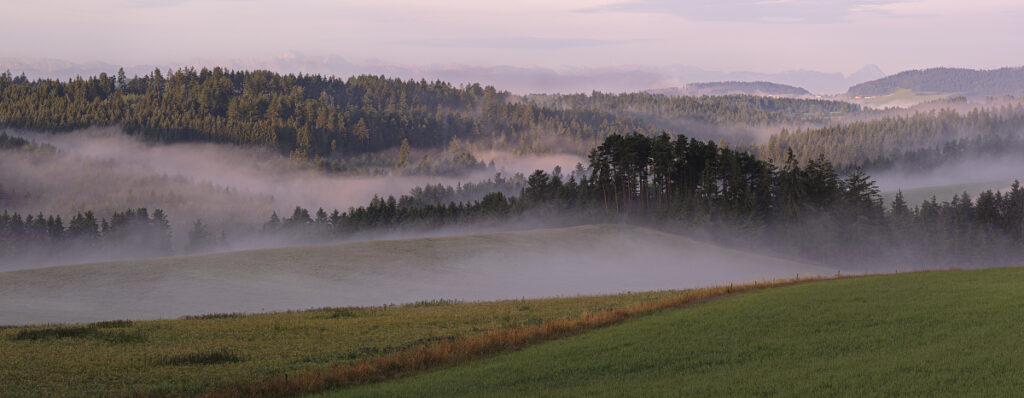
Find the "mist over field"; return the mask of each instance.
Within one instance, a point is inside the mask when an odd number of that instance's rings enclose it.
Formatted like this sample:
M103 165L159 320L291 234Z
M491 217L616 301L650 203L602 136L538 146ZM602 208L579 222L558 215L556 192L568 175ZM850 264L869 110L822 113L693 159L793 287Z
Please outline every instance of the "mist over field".
M58 267L0 273L0 324L163 318L213 313L258 312L324 307L377 305L441 299L490 300L687 288L716 284L812 274L827 275L835 272L830 268L732 250L644 228L624 226L586 226L580 227L514 232L298 247Z
M906 172L898 170L881 172L873 176L882 191L892 191L937 186L977 183L992 181L1011 181L1024 177L1024 157L1015 155L990 158L973 158L943 165L931 170Z

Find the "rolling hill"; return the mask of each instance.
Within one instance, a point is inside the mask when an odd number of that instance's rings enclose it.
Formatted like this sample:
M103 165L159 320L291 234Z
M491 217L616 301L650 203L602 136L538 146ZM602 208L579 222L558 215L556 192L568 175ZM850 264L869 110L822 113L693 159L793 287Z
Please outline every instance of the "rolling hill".
M62 266L0 273L0 325L57 322L79 322L116 319L153 319L212 313L263 312L331 306L375 305L437 299L485 300L683 288L806 274L828 275L835 272L828 268L728 249L640 227L602 225L539 230L270 249L130 261Z
M399 306L350 307L249 315L227 314L154 321L112 321L84 324L0 328L0 342L5 360L0 362L0 396L6 398L69 397L186 397L202 395L236 383L257 384L284 374L293 375L350 366L394 353L407 353L446 340L472 338L491 331L529 327L590 313L631 308L635 305L688 295L695 291L662 291L610 295L463 303L448 301L421 302Z
M668 95L687 96L708 96L743 94L747 95L764 96L798 97L812 95L808 91L802 88L783 84L761 81L751 82L728 81L724 82L691 83L681 87L648 90L652 93Z
M1024 297L1024 268L920 273L846 279L762 290L697 306L663 312L577 336L538 344L518 351L389 382L324 393L317 397L418 397L441 396L482 397L543 396L574 397L673 396L1015 396L1024 388L1021 338L1024 313L1018 309Z
M849 88L844 97L874 106L889 105L907 105L955 96L964 96L970 98L1013 96L1024 96L1024 67L1008 67L992 70L980 70L957 68L936 68L905 71L879 79L858 84Z

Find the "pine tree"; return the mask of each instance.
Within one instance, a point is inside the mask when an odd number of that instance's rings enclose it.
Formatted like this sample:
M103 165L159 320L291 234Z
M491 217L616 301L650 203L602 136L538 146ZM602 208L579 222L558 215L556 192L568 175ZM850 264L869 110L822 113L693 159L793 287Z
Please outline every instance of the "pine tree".
M269 220L263 225L262 230L265 232L273 232L279 230L281 226L281 221L279 217L276 213L276 211L274 211L271 216Z
M364 119L361 118L353 128L352 133L357 139L363 142L365 147L368 148L368 146L370 135L370 131Z
M894 220L901 221L906 220L911 214L906 201L905 200L901 190L899 190L895 196L891 204L891 214Z
M116 81L118 91L123 91L127 81L126 75L123 67L118 69L117 74Z
M212 241L211 234L208 230L206 225L200 220L196 219L193 224L193 226L188 233L188 242L186 250L190 252L197 252L206 250L212 246Z
M395 165L395 169L402 169L408 166L411 153L411 149L408 142L408 138L403 138L400 147L399 152L398 159Z

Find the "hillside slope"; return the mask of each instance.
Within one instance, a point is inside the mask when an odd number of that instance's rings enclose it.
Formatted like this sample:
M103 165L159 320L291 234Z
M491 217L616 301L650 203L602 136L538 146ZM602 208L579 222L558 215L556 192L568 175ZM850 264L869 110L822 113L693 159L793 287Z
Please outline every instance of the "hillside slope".
M330 306L376 305L434 299L480 300L683 288L813 273L823 275L835 272L823 267L726 249L645 228L622 226L584 226L568 228L300 247L53 267L0 273L0 325L118 319L149 319L212 313L275 311Z
M917 93L927 93L931 95L952 94L974 97L1015 95L1014 96L1024 95L1024 67L1008 67L994 70L978 70L958 68L936 68L906 71L879 79L855 85L848 90L847 95L851 97L859 96L863 97L888 95L907 90Z
M620 396L817 396L1014 396L1024 389L1022 347L1024 313L1018 309L1024 298L1024 268L995 269L907 274L847 279L763 290L728 299L657 314L582 335L531 346L523 350L400 380L322 394L326 397L424 397L436 396L485 397L543 396L573 397Z
M681 87L648 90L654 94L699 96L707 95L712 96L741 94L745 95L798 97L812 94L803 88L782 84L762 81L750 82L728 81L722 82L692 83Z
M237 383L257 383L282 375L344 367L398 352L407 353L437 341L456 338L470 339L492 330L512 330L578 316L583 313L596 313L685 296L693 291L663 291L624 294L525 300L521 299L465 303L446 301L424 302L398 306L350 307L249 315L222 315L184 319L141 321L118 321L71 325L0 328L0 342L5 360L0 361L0 398L73 397L194 397ZM203 361L201 354L229 352L231 357ZM188 360L189 354L200 360Z

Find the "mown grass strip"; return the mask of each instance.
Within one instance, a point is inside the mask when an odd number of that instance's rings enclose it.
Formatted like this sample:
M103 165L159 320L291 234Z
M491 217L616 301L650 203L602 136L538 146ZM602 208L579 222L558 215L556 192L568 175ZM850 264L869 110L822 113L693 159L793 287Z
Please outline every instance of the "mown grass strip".
M629 319L659 311L677 308L739 293L771 287L776 287L806 282L842 278L837 275L828 277L810 276L735 284L688 290L676 296L634 304L626 307L601 312L585 313L573 318L550 320L538 325L485 332L459 339L444 339L419 348L383 356L327 370L309 371L293 375L282 375L258 382L240 384L206 394L206 398L230 398L253 397L267 398L321 392L330 389L383 381L444 365L450 365L501 352L519 349L530 344L576 335L595 329L620 323Z
M226 349L220 349L212 351L194 352L172 356L165 358L160 362L166 365L178 366L185 365L207 365L234 362L238 362L243 360L240 356Z

